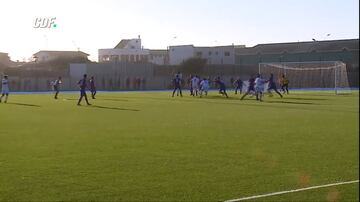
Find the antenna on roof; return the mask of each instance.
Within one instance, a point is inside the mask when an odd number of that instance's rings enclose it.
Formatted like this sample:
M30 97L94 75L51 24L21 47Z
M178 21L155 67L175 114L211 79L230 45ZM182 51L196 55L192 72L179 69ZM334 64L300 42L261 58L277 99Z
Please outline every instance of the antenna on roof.
M75 46L78 52L80 51L80 47L77 47L77 45L73 39L72 42L74 46Z

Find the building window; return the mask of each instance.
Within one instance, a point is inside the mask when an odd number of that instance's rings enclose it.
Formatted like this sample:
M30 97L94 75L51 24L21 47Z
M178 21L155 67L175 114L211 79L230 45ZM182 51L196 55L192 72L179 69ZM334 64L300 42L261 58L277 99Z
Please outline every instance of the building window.
M110 57L107 55L103 55L102 57L102 61L106 61L105 62L110 60Z
M225 52L224 55L226 56L230 56L230 52Z
M215 55L218 55L218 51L217 52L216 50Z
M211 50L210 52L209 50L208 55L211 56L212 54Z
M202 57L202 52L197 52L196 55L198 57Z
M131 49L135 49L135 46L131 46Z

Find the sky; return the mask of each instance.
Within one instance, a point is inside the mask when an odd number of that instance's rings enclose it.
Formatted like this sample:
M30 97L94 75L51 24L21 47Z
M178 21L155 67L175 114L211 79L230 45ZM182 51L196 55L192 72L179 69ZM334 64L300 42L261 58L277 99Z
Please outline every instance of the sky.
M35 53L41 50L80 50L89 54L91 60L97 61L98 49L113 48L122 39L137 38L140 34L144 48L153 49L165 49L171 45L185 45L192 44L196 46L243 45L250 47L258 44L267 43L290 42L320 40L350 39L359 38L359 0L0 0L0 52L9 53L11 60L27 60ZM46 28L38 28L34 27L37 18L55 18L56 27Z

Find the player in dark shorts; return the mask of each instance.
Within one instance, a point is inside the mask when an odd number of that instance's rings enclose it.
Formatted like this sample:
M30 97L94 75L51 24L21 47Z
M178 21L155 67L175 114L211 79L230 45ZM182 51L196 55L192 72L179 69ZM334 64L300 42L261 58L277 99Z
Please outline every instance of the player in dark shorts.
M226 98L229 98L226 92L226 86L224 82L224 81L221 80L220 77L217 77L217 79L215 81L216 84L219 85L219 93L226 96Z
M286 93L289 94L288 85L289 87L289 81L286 77L285 74L282 74L280 81L281 88L284 94Z
M234 81L233 85L235 86L235 94L237 94L238 89L239 91L239 93L242 94L243 81L239 78L238 79Z
M268 85L268 91L267 89L268 93L272 94L271 93L271 90L274 90L281 98L283 97L279 91L277 89L276 83L275 83L273 74L270 74L270 77L268 81L266 82L270 83Z
M241 98L242 101L247 95L248 95L253 92L254 94L255 92L255 78L251 77L248 81L249 83L247 91Z
M92 99L96 99L95 96L97 92L96 90L94 77L92 76L89 82L90 82L90 88Z
M91 105L88 101L86 93L87 83L87 76L88 75L84 74L83 79L81 79L78 83L78 84L80 88L80 98L79 98L77 106L78 105L82 105L80 104L81 102L83 97L84 97L87 104L87 105Z
M194 94L192 86L192 80L193 76L191 75L190 75L187 82L188 82L190 92L190 96L193 96Z
M55 92L55 94L54 99L58 99L58 95L60 90L60 85L62 82L61 77L57 77L59 78L53 82L53 89Z
M175 92L178 92L178 94L180 93L181 98L182 96L181 83L181 79L179 75L175 75L177 76L173 79L174 89L174 90L172 94L172 97L174 97Z

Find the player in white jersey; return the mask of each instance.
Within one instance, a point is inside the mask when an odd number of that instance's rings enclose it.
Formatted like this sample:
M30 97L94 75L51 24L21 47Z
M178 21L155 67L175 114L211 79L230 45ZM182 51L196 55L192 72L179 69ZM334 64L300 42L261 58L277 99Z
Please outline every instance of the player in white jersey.
M202 96L204 92L206 97L207 96L209 88L209 80L206 78L204 78L200 83L200 99Z
M256 100L262 101L263 94L265 86L266 80L262 78L260 74L258 74L256 79L255 80L255 88Z
M198 76L194 76L191 80L191 84L193 91L193 96L197 96L198 94L199 89L199 85L200 79L199 80Z
M1 83L2 85L2 89L1 94L2 94L0 98L0 103L1 103L4 96L5 96L4 104L5 103L6 103L8 99L9 91L9 84L8 77L9 76L5 75L4 76Z

